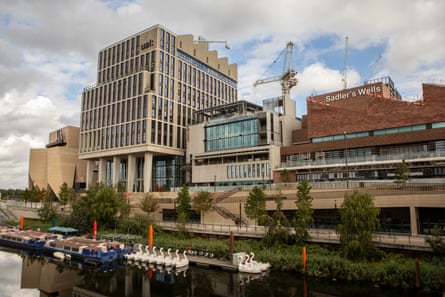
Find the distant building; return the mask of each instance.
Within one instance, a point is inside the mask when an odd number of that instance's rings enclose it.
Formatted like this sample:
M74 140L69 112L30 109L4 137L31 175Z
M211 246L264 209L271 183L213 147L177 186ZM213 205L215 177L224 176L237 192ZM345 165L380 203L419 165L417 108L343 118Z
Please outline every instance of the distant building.
M284 115L270 110L263 110L263 107L244 101L238 102L200 110L198 114L203 115L206 120L198 124L189 126L187 145L187 164L191 165L190 175L187 176L187 183L196 186L235 186L260 184L264 185L272 183L272 169L280 164L280 148L283 142L283 123ZM298 122L295 116L295 108L286 115L292 118L294 127L298 127Z
M86 173L86 162L78 159L79 149L79 127L67 126L49 133L49 141L45 148L35 149L30 149L29 170L29 178L28 187L31 189L37 186L40 189L45 189L57 196L61 185L65 182L71 188L78 190L85 189Z
M80 138L80 159L87 161L87 184L91 185L99 182L108 185L116 185L120 183L126 186L127 192L140 192L161 191L169 188L182 186L184 182L184 161L186 145L186 133L188 125L196 123L201 120L195 111L235 102L237 98L237 64L229 64L227 57L219 58L217 51L208 49L208 42L204 40L194 40L193 35L178 35L159 25L157 25L110 45L98 52L97 83L84 89L82 96Z

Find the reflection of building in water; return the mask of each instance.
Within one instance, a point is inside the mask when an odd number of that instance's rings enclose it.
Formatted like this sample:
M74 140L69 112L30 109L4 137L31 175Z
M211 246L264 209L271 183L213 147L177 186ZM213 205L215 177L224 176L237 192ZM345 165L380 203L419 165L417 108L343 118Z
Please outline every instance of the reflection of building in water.
M262 276L244 275L238 272L233 273L192 266L182 271L160 271L155 269L151 270L128 266L122 267L107 271L81 270L81 263L75 266L69 266L70 262L49 262L41 258L29 257L23 257L22 270L21 289L38 289L41 297L57 296L62 297L125 297L176 296L180 295L189 296L208 296L235 297L244 296L245 288L253 278Z
M69 297L73 296L72 291L73 286L80 283L82 281L82 277L78 270L63 266L63 264L58 265L54 263L49 263L41 261L41 259L27 256L23 258L22 269L21 288L27 289L34 288L39 289L41 297L50 296Z
M121 267L116 270L110 272L85 274L83 283L73 287L72 292L72 297L100 297L104 296L113 297L128 297L139 296L143 297L156 296L176 296L180 295L189 296L209 296L234 297L243 296L243 286L247 284L251 277L246 276L242 276L238 273L228 273L215 270L193 267L189 267L187 270L179 272L171 271L166 271L139 269L135 267Z

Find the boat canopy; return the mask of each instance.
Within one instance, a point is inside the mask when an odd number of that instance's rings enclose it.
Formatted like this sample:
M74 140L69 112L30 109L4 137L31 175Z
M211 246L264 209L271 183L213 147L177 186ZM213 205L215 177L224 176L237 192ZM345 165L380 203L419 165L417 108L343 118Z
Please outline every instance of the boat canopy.
M48 229L48 232L51 232L59 234L68 235L74 235L79 233L79 230L76 229L71 227L53 226Z

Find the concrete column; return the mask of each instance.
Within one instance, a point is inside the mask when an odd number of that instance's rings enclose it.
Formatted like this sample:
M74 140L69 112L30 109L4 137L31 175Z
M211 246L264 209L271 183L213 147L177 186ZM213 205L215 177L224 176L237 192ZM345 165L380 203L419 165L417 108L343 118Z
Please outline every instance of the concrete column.
M116 156L114 156L113 159L113 169L112 182L113 186L117 188L118 182L119 182L120 170L120 157Z
M145 153L144 164L144 192L150 192L154 189L151 188L153 187L151 182L152 180L152 174L153 158L153 154L148 152Z
M133 192L133 188L135 176L136 166L136 157L133 155L128 155L128 159L127 163L128 168L127 169L127 192Z
M100 158L98 164L98 183L100 183L105 184L106 178L106 159L102 158Z
M94 182L94 178L95 162L94 160L87 160L86 177L86 186L87 188L91 186L93 186Z
M411 231L411 235L418 235L419 231L418 220L418 211L416 207L415 206L411 206L409 207L410 211L410 221Z

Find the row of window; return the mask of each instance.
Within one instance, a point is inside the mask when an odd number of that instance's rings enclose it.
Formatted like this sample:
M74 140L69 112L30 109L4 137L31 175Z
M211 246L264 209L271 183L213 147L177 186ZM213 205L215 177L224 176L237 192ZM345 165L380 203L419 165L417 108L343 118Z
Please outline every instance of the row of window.
M130 39L125 40L118 44L103 50L99 52L99 69L107 67L114 64L118 61L122 61L129 58L139 54L140 50L140 36L138 35Z
M104 84L98 87L85 89L82 95L82 102L81 106L83 111L89 109L95 108L101 106L124 100L135 96L142 95L144 85L143 80L144 76L142 72L137 75L134 75L130 77L124 79L118 80L108 84Z
M107 149L124 147L132 145L143 144L147 142L147 120L143 120L104 128L85 133L81 133L81 152L86 152L103 150ZM149 143L171 147L185 148L185 137L186 129L169 124L154 120L151 121ZM174 138L176 135L176 142Z
M360 132L354 133L347 133L341 134L322 137L312 138L313 143L348 139L353 138L373 136L392 134L396 134L400 133L417 131L429 129L441 128L445 128L445 122L439 122L435 123L407 126L392 128L381 129L377 130Z
M254 164L250 164L230 165L226 166L227 174L227 179L236 179L257 178L268 179L271 173L269 163L256 163L258 164L252 163Z
M404 160L424 158L445 157L445 140L440 140L427 143L408 145L400 145L380 147L354 148L343 149L339 150L301 153L286 156L286 162L282 167L308 166L323 165L346 164L346 160L349 164L354 163L375 162L406 159Z
M144 143L146 143L147 131L147 120L140 120L129 123L112 126L107 127L84 133L81 133L81 152L96 151L105 149L122 147Z
M81 130L86 131L116 124L134 121L147 117L148 104L148 100L147 96L139 96L139 97L120 102L114 103L110 105L100 107L87 111L81 112Z
M255 117L247 117L242 120L234 122L223 122L219 125L206 126L205 131L205 137L206 147L205 146L206 152L247 147L258 146L258 119Z
M205 64L182 51L178 50L177 55L178 59L181 59L191 65L209 74L217 79L222 81L226 83L231 86L231 87L236 89L237 87L237 82L234 80L228 77L217 71Z

